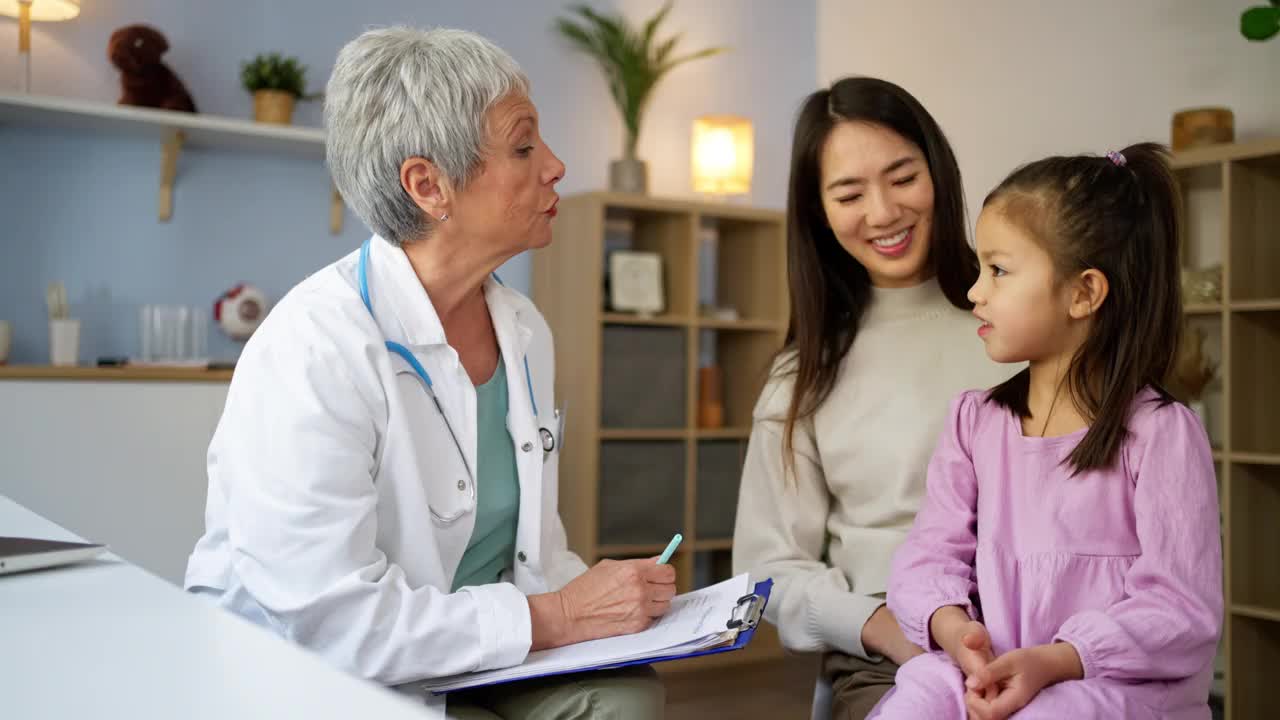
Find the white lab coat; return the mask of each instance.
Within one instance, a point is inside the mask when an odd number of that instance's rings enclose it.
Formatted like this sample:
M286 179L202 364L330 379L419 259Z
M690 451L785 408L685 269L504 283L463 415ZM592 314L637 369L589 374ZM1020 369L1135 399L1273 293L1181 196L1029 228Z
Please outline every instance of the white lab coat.
M477 468L476 392L404 252L377 237L372 240L367 272L373 315L362 304L357 283L358 251L310 277L281 300L247 344L233 378L222 416L209 449L206 530L189 559L185 587L217 598L218 603L318 653L340 668L388 685L521 663L532 644L527 595L558 589L587 568L568 548L557 506L558 449L544 459L539 426L556 433L553 344L548 325L529 299L490 278L484 289L505 365L510 398L507 423L515 447L520 489L516 558L508 582L450 591L453 578L473 530L475 502L467 467ZM466 466L419 377L405 360L385 349L385 339L403 343L430 374L442 406L466 455ZM524 370L527 355L538 415L535 419ZM427 697L427 703L443 715L443 699ZM467 511L453 523L440 522L431 511L445 517Z

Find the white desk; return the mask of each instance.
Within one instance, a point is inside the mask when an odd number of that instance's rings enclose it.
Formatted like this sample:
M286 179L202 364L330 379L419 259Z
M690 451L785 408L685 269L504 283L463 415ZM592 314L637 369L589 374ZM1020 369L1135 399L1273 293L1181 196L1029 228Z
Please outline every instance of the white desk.
M206 451L225 403L228 385L220 383L8 379L6 373L20 373L21 368L0 369L0 493L43 517L99 543L107 544L128 562L180 587L189 553L203 532L207 490ZM96 372L100 369L81 368L77 372Z
M102 718L239 720L245 718L269 718L418 720L431 714L422 705L332 668L318 658L111 555L85 564L0 577L0 716L16 720ZM0 495L0 535L76 540L80 538Z

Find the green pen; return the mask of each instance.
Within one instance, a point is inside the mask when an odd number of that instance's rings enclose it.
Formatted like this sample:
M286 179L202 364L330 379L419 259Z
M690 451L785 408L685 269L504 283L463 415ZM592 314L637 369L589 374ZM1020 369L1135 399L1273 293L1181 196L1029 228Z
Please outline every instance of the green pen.
M666 548L657 561L657 564L665 564L668 562L683 539L683 537L680 533L676 533Z

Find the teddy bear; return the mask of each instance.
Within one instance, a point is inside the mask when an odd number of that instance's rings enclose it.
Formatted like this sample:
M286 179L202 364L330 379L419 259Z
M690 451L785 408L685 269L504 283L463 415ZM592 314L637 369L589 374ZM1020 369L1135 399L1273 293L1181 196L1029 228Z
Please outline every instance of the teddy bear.
M109 39L107 54L113 65L121 71L122 94L118 104L191 112L197 112L194 102L182 82L160 58L169 48L166 38L157 29L144 25L130 25L116 30Z

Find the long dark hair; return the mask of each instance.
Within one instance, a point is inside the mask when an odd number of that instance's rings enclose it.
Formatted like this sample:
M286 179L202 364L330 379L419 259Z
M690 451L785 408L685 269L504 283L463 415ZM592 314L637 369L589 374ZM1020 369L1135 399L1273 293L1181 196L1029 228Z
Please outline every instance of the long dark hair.
M1162 384L1171 369L1181 332L1179 192L1164 148L1152 142L1128 146L1117 156L1052 157L1018 168L986 197L984 208L995 206L1002 216L1032 236L1052 257L1058 279L1065 279L1091 268L1104 273L1110 291L1096 313L1090 333L1072 359L1066 375L1066 389L1091 426L1067 460L1075 473L1109 467L1115 460L1127 433L1127 424L1133 399L1147 386L1155 390L1162 405L1174 400ZM988 398L1022 417L1028 417L1029 369L993 389Z
M794 357L778 368L778 372L794 375L794 388L784 425L784 449L791 458L795 423L812 415L832 392L841 362L853 343L871 295L869 272L839 244L827 221L821 198L821 151L832 130L841 122L868 122L888 128L916 145L922 152L929 169L935 196L928 261L945 296L957 308L972 309L966 294L979 275L976 255L968 243L962 178L952 150L936 121L912 95L893 83L869 77L848 77L810 95L800 108L794 132L787 207L787 232L790 317L785 343L778 356Z

